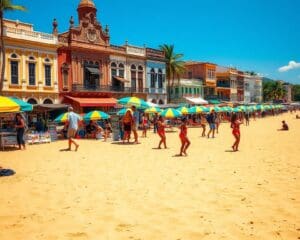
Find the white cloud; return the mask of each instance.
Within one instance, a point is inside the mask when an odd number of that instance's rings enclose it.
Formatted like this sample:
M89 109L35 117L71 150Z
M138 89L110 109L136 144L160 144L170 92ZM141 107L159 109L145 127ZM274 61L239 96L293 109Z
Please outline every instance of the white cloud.
M300 63L298 63L295 61L290 61L288 65L287 66L283 66L278 69L279 72L286 72L293 69L300 68Z

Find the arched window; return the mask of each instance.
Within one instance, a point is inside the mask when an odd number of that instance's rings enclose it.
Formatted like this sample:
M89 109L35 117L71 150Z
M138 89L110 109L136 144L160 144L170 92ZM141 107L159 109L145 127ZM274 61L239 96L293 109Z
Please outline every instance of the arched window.
M11 56L12 59L10 63L11 71L11 84L15 84L18 85L19 83L19 62L16 60L18 57L14 52Z
M44 71L45 77L45 86L51 86L51 67L50 63L49 65L50 61L47 57L45 60L46 65L45 63L45 69L44 67L45 73Z
M156 77L155 70L152 68L150 72L150 88L155 88L155 83Z
M46 63L50 63L50 60L51 59L47 58L44 60Z
M30 55L29 60L34 61L35 61L35 59L32 55L31 57Z
M36 85L36 73L35 75L36 69L35 71L36 67L36 64L33 62L29 62L28 65L29 81L29 85L34 86Z
M119 66L119 77L124 78L125 73L125 69L124 64L120 63Z
M137 75L136 77L137 70L136 72L136 67L135 65L131 65L131 87L132 91L134 91L135 93L136 89L136 81Z
M26 101L29 103L33 105L36 105L38 103L36 99L32 98L30 98Z
M163 105L164 103L164 102L161 98L158 103L159 105Z
M68 75L69 67L67 63L64 63L62 66L62 72L63 88L67 88L68 86Z
M111 76L114 77L112 76L117 76L117 64L113 62L112 64L111 62Z
M46 98L43 102L43 104L53 104L53 101L52 100L47 98L47 100Z
M161 69L159 69L158 72L158 88L161 88L159 89L163 88L163 73Z
M156 99L152 99L152 101L151 102L155 104L157 103L157 100Z
M144 72L144 68L141 66L139 66L138 69L138 84L139 92L143 92L143 82L144 76L143 78Z

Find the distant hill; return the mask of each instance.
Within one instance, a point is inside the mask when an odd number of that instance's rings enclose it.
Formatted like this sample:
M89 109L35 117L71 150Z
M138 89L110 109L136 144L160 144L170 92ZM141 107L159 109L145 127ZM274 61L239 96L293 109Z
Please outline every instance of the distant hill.
M274 80L269 78L263 77L262 79L263 83L272 82L276 81Z

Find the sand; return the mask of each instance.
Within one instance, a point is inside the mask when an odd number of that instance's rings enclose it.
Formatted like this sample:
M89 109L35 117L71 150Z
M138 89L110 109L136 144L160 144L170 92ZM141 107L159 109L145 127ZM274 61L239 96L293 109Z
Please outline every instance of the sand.
M66 141L42 145L29 146L27 151L0 152L0 166L15 170L17 175L0 178L0 240L13 240L99 239L108 240L179 240L220 239L285 240L300 239L300 150L299 146L300 120L289 114L251 122L249 127L243 126L240 153L230 153L233 138L228 124L222 124L219 133L215 139L200 138L200 128L189 129L189 136L192 142L188 157L173 157L179 150L178 133L167 133L168 150L155 150L159 137L152 133L138 145L120 145L90 140L81 140L78 152L59 152L66 147ZM292 131L286 132L277 131L283 118L287 121Z

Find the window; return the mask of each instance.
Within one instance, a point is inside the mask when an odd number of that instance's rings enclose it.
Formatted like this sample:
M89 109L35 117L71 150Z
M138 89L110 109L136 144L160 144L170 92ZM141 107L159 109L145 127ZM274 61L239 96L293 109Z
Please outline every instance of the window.
M175 94L179 94L179 88L176 87L175 90Z
M140 92L144 91L143 90L143 74L144 76L143 68L144 67L140 66L138 68L138 87Z
M192 88L189 88L189 94L192 94Z
M150 76L150 84L151 84L150 88L155 88L155 80L156 76L155 71L154 69L151 69Z
M51 65L45 65L45 86L51 86Z
M11 61L11 84L19 84L18 77L18 62L16 61Z
M124 64L120 63L119 66L119 77L125 78L124 77L124 72L125 74L124 68Z
M29 63L28 68L29 66L29 85L34 86L36 85L36 81L35 70L35 63Z
M112 62L114 63L111 63L111 76L114 77L112 76L117 76L117 67L116 63Z
M159 69L158 72L158 88L161 88L159 89L163 88L163 74L161 69Z
M131 87L134 92L136 89L136 67L137 66L133 65L131 67Z
M188 94L188 88L185 88L185 94Z
M193 75L193 74L190 70L188 73L188 78L191 79L192 79Z

